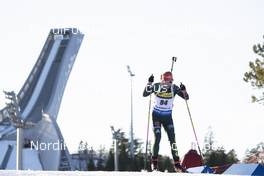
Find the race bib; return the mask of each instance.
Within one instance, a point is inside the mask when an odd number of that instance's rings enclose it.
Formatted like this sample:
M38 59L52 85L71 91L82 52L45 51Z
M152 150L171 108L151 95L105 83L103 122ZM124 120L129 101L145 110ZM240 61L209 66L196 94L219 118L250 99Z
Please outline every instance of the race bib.
M159 110L164 111L172 110L173 106L173 103L174 97L171 96L171 98L164 98L159 96L155 96L155 100L154 107L155 108ZM165 93L168 94L172 94L170 93Z

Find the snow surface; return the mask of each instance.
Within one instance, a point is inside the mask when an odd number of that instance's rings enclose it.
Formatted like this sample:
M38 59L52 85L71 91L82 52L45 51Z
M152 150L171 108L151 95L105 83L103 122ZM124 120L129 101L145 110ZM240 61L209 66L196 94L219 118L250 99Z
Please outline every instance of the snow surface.
M215 174L198 174L178 173L173 173L153 172L111 172L93 171L89 172L81 171L24 171L6 170L0 170L0 176L161 176L159 175L166 176L187 176L189 175L194 176L198 176L217 175ZM231 175L234 176L236 175Z

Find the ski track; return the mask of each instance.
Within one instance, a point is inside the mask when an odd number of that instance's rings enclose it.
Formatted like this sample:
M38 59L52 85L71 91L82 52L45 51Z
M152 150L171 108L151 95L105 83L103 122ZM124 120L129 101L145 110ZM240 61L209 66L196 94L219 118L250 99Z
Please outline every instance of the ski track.
M215 174L199 174L181 173L173 173L153 172L113 172L93 171L89 171L91 172L83 171L26 171L6 170L0 170L0 176L161 176L159 175L166 176L187 176L189 175L194 176L198 176L217 175ZM234 176L236 175L231 175Z

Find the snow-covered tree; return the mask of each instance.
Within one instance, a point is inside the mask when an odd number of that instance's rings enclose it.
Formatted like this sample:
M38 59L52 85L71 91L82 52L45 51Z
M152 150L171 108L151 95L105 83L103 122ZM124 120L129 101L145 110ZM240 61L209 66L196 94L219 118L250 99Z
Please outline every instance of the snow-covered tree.
M264 165L264 143L262 142L258 144L257 145L256 147L249 150L249 148L246 152L246 155L244 159L244 162L247 163L259 163Z
M215 143L213 131L211 126L209 126L208 129L207 133L204 139L204 146L203 151L204 153L208 152L213 151L213 148Z

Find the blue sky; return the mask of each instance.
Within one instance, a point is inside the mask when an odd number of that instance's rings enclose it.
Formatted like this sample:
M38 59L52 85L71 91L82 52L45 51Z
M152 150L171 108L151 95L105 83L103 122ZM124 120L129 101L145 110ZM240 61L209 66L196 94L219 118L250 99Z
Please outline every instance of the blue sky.
M66 88L58 119L59 124L66 140L70 151L76 151L80 140L88 141L88 145L97 147L101 144L109 148L111 141L110 124L129 133L130 111L130 80L125 65L130 65L132 70L136 75L134 79L134 127L135 137L145 141L148 105L148 98L142 98L142 92L150 74L154 74L156 82L162 73L170 69L171 57L177 56L178 60L175 66L174 76L176 85L183 81L190 95L189 103L200 143L203 144L203 140L209 126L212 126L218 146L222 145L228 150L235 148L240 158L244 155L245 150L264 140L261 130L263 126L263 106L251 103L250 97L254 90L242 80L244 72L248 70L248 62L256 57L253 53L252 48L253 44L263 41L264 25L262 21L264 2L259 0L227 0L217 1L203 0L199 1L147 0L139 0L129 1L125 0L69 1L35 1L31 0L21 1L1 1L0 12L1 27L0 32L1 62L0 89L19 91L37 58L44 43L50 28L59 27L77 27L86 35L78 55ZM179 98L175 98L173 116L180 155L186 154L194 139L185 103ZM163 131L163 138L161 144L161 153L170 155L167 137ZM0 102L4 107L4 93Z

